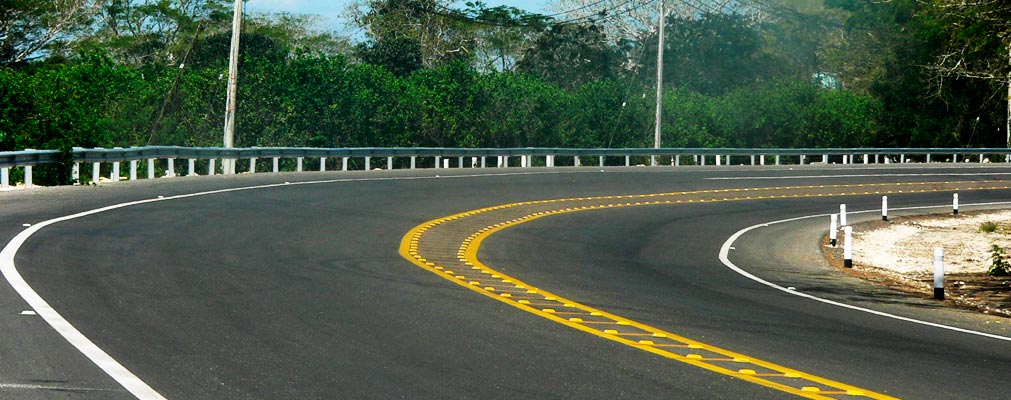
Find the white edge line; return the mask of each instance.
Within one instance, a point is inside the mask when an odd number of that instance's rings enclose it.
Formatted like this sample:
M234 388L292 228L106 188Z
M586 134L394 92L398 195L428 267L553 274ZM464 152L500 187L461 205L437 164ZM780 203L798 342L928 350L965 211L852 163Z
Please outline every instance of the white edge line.
M519 173L477 174L438 176L354 178L279 183L217 190L135 201L112 205L49 220L32 225L14 236L0 252L0 271L9 283L31 308L59 334L85 356L139 400L167 400L163 396L109 355L83 334L45 301L24 279L17 269L14 260L19 249L30 237L42 229L50 225L118 209L150 203L241 191L301 185L353 182L396 180L448 179L476 177L527 175L544 174L544 172L523 172Z
M780 220L756 225L742 229L731 236L722 246L719 255L719 259L725 266L743 276L756 282L777 290L797 296L831 305L884 317L898 320L947 330L1005 341L1011 341L1011 337L1008 337L951 326L892 314L830 300L793 290L788 289L760 278L738 267L729 260L729 253L735 241L748 232L760 228L767 227L771 225L792 222L807 219L826 217L832 214L819 214ZM895 208L891 210L908 210L942 208L947 208L951 205L933 206ZM1009 205L1011 202L992 202L986 203L967 204L963 206ZM849 214L875 213L881 210L866 210L853 212Z

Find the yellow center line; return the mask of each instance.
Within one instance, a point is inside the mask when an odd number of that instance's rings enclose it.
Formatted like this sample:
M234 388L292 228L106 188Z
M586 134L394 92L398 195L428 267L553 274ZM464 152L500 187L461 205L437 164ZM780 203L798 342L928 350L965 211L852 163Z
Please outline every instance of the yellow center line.
M697 341L588 306L541 289L489 267L477 258L478 251L484 240L502 230L545 217L582 211L611 209L625 207L690 204L737 201L858 195L1004 189L1011 187L1005 181L965 181L961 182L934 182L805 186L709 190L630 195L587 197L522 202L478 209L429 221L414 228L401 240L400 255L416 265L468 289L557 323L663 357L802 397L814 399L831 399L839 396L878 399L895 399L890 396L785 367Z

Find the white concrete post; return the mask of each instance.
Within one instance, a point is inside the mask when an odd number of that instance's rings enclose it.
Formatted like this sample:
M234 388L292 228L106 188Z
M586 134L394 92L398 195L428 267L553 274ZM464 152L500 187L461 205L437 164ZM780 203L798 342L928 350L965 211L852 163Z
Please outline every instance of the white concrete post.
M780 165L780 155L776 155L775 158L775 165Z
M417 156L411 156L410 161L410 169L416 169L417 160Z
M864 154L863 157L863 164L867 165L868 163L869 165L869 156L868 154Z
M464 168L464 157L462 156L458 156L458 169L460 169Z
M944 249L939 247L934 249L934 299L941 300L945 300L944 289Z
M882 200L882 206L881 212L882 220L884 221L888 221L888 197L883 195Z
M705 166L706 165L706 161L705 155L701 155L699 156L700 160L700 164L701 166Z
M629 167L630 165L630 156L625 155L625 167Z
M194 176L196 175L195 168L195 164L196 160L194 159L188 159L188 172L187 176Z
M653 166L657 166L657 164L656 155L651 155L650 158L650 165Z
M147 179L155 179L155 159L147 159Z
M321 172L325 172L326 170L326 159L325 157L321 157L319 160L320 167L319 171Z
M33 188L33 166L29 165L24 166L24 178L25 188L29 189Z
M0 189L5 189L3 190L9 189L10 185L9 176L9 167L2 167L0 170Z
M80 163L74 163L71 172L73 181L79 181L80 177Z
M680 155L676 155L674 158L674 165L676 166L680 166L681 162L681 157Z
M829 231L830 245L834 247L837 246L838 230L838 214L832 214L830 217L830 229Z
M216 174L216 159L212 158L210 159L209 160L207 176L212 176Z
M365 165L364 169L367 171L371 170L371 156L366 156L365 159Z
M436 156L435 159L435 168L437 169L441 168L442 161L442 157L440 156Z
M256 166L257 158L254 157L249 159L249 173L251 174L255 174L256 172Z
M927 163L931 163L931 155L932 154L928 153L926 155L926 161Z
M442 168L445 169L449 169L450 167L450 161L447 157L447 159L442 159Z
M166 171L166 176L169 177L174 177L176 176L175 171L175 162L174 164L175 159L173 158L169 158L168 160L167 158L168 166L168 171Z
M829 160L829 156L827 154L823 154L822 161L824 164L828 164Z
M715 158L715 165L717 166L721 166L722 164L722 156L720 155L716 155Z
M547 155L546 158L546 166L549 168L553 168L555 165L555 156L553 155Z
M303 172L303 157L297 157L296 160L296 172Z
M387 159L387 170L392 170L394 169L394 165L393 163L394 159L392 156L388 156Z
M953 209L953 214L957 216L959 209L959 197L958 193L954 193L956 194L953 194L953 201L952 205Z
M480 164L482 169L485 168L487 168L487 156L481 156Z
M800 155L800 165L804 165L806 161L806 155Z
M853 268L852 255L852 227L847 225L844 229L844 268Z
M278 173L279 171L279 158L277 157L273 157L272 160L272 172L274 173Z
M130 163L130 169L129 180L134 181L132 180L137 180L138 164L139 164L138 160L131 160Z
M342 157L342 171L348 171L349 157Z
M900 157L900 164L905 164L906 162L906 156L905 154L901 154Z
M604 167L604 156L599 156L599 167Z
M478 157L474 156L472 156L471 159L471 168L478 168Z
M750 155L750 165L753 166L756 164L756 159L755 155Z
M111 177L113 182L117 182L120 181L121 166L121 162L117 161L113 163L112 170L112 175Z
M848 226L846 209L846 205L844 204L840 204L840 209L839 218L840 226Z
M99 183L100 175L100 163L98 162L93 162L92 165L92 181L95 185Z
M581 162L579 156L574 156L573 159L574 165L575 167L579 167L581 166Z
M764 154L759 156L759 164L762 166L764 166L766 162L766 157Z

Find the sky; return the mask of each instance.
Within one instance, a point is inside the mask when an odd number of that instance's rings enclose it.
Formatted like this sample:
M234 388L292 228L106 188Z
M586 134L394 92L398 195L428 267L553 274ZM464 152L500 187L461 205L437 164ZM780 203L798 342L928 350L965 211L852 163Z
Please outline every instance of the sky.
M341 17L347 7L354 0L249 0L245 6L246 12L288 12L298 14L315 14L321 16L325 23L332 25L332 29L341 30L344 24ZM547 13L544 0L480 0L490 7L503 6L510 6L530 12L541 13ZM464 1L457 1L454 7L463 8Z

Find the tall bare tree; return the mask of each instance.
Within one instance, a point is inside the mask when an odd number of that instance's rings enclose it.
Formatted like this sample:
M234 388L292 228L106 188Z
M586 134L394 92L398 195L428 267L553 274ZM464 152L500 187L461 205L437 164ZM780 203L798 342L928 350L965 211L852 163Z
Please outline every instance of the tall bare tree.
M95 0L5 0L0 3L0 65L9 65L25 62L46 55L46 50L59 50L82 29L86 27L99 9L100 2Z

